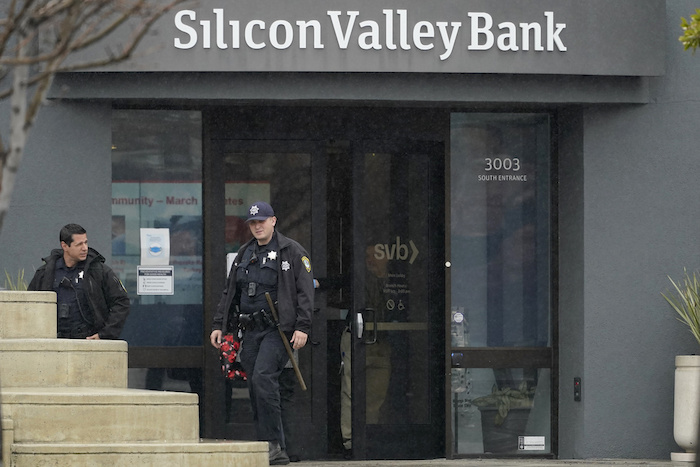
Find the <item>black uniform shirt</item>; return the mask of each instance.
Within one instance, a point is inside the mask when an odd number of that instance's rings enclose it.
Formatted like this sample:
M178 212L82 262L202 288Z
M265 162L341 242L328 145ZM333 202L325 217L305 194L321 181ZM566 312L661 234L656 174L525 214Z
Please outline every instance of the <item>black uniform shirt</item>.
M267 245L260 246L257 242L253 242L245 252L243 260L239 263L236 273L236 278L240 292L240 303L241 313L253 313L262 309L270 312L265 293L269 292L273 301L277 300L277 282L279 255L279 249L275 235Z
M69 329L76 325L85 324L89 316L89 308L83 292L83 282L85 261L80 262L71 268L68 268L63 258L59 258L56 262L55 268L53 289L57 294L57 303L59 315L58 326L62 329ZM68 317L62 317L61 306L68 306Z

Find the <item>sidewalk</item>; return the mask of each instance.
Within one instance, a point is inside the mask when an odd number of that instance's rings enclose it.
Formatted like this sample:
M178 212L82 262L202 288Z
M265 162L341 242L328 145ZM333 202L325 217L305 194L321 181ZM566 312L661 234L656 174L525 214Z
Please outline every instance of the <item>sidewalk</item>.
M615 459L560 460L540 459L459 459L447 460L443 458L430 460L396 460L380 461L376 460L358 461L337 460L319 461L304 461L289 464L290 466L309 467L422 467L528 467L564 467L568 466L585 467L593 466L662 467L694 467L693 463L674 463L669 460Z

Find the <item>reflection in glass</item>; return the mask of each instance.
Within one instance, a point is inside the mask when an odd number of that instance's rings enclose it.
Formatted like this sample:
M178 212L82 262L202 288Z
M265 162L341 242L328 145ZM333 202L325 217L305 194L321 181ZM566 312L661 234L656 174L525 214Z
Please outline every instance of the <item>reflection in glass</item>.
M459 454L542 454L551 452L551 428L550 369L496 369L452 368L451 414L454 439L454 453Z
M466 360L471 349L509 348L511 357L521 348L551 347L550 320L550 242L550 159L549 116L545 114L477 114L455 113L451 117L450 196L451 298L450 331L453 355L463 355ZM542 454L551 452L551 372L549 368L451 368L451 405L454 452L458 454Z
M429 342L427 325L430 308L428 288L432 282L426 277L429 227L426 212L426 195L429 191L428 157L424 154L380 153L365 153L364 164L363 196L365 275L364 273L365 306L373 310L365 316L369 333L376 336L376 342L366 346L365 364L366 378L366 424L427 424L430 420L429 379ZM377 330L372 329L374 317L377 322Z
M252 238L249 226L245 223L251 203L261 200L271 203L277 218L276 230L297 241L311 251L311 196L312 192L311 177L311 151L293 148L293 143L268 141L252 142L231 141L224 154L223 163L225 186L225 214L226 218L225 247L227 253L236 253L241 245ZM299 391L296 377L292 368L285 368L280 376L280 392L283 424L294 423L294 413L304 413L311 404L312 391ZM253 417L247 383L227 381L225 391L226 399L225 422L231 426L253 424ZM311 381L311 353L307 348L299 352L299 367L306 382ZM236 439L256 439L254 431L243 433L236 432ZM294 439L286 439L288 449L294 445ZM285 433L293 434L295 430L290 431L285 428Z
M240 151L245 145L241 142L241 148L224 156L226 233L225 237L227 253L235 253L242 245L252 237L248 226L245 222L248 206L258 200L269 202L272 206L278 219L277 230L302 244L306 249L311 249L311 156L309 152L280 151L276 152L261 148L252 148L248 151Z
M131 312L121 337L134 346L197 346L202 344L202 256L203 252L201 175L202 171L201 113L193 111L153 110L114 110L112 117L112 265L127 289L132 303ZM174 295L137 295L137 267L141 262L140 228L169 228L170 252L168 263L174 267Z
M198 368L130 368L128 371L128 387L135 389L164 390L166 391L185 392L201 394L202 383L201 378L201 370Z
M547 114L453 114L451 125L451 244L452 309L463 317L463 325L469 331L464 346L477 347L545 347L550 345L549 325L550 263L550 213L549 124Z

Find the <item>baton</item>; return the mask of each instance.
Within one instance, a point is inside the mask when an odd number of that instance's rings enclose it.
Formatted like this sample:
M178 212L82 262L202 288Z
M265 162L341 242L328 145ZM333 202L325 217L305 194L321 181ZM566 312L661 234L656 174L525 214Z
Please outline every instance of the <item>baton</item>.
M265 295L275 322L275 325L278 330L281 337L290 360L292 364L293 368L302 390L306 391L307 389L304 381L287 338L282 330L279 325L279 321L275 307L272 300L269 292L266 292Z

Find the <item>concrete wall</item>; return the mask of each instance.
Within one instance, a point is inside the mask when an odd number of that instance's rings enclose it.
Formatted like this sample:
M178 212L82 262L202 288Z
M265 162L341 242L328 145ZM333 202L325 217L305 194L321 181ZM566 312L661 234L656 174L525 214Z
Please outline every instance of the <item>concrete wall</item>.
M659 294L670 286L666 274L679 278L685 266L692 270L700 268L698 241L700 214L698 174L699 164L697 123L700 119L700 109L697 103L700 72L700 58L684 51L678 40L680 18L694 12L698 4L691 1L668 1L667 74L650 80L651 103L641 106L588 107L583 109L583 186L576 174L580 161L575 153L562 153L561 214L562 248L560 328L561 332L560 432L562 457L623 457L668 459L669 452L679 450L673 439L673 397L674 355L700 351L686 327L675 320L674 312ZM572 376L576 373L583 378L583 402L572 403ZM572 226L581 224L581 236ZM582 294L575 289L582 285Z

